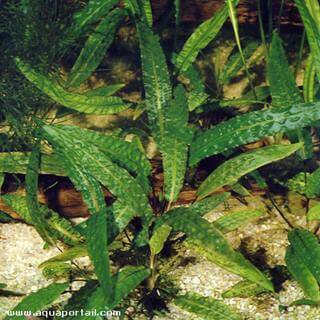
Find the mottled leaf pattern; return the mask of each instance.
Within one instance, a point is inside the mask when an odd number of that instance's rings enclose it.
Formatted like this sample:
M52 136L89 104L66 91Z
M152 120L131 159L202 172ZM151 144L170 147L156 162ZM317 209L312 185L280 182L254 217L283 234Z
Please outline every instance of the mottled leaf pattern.
M253 296L255 296L266 291L264 288L258 285L257 284L247 280L244 280L237 283L233 286L224 292L223 291L222 297L225 298L235 298L233 297L247 298Z
M267 289L273 291L273 288L271 283L261 271L254 266L239 253L233 249L220 231L214 227L211 223L204 219L197 213L192 211L187 208L180 207L170 211L159 220L156 225L156 228L165 223L171 226L176 231L180 231L186 233L187 237L187 243L201 255L205 257L222 268L239 275L246 279L258 284Z
M243 210L239 211L236 211L228 213L225 215L219 218L213 222L214 227L215 227L224 233L227 233L232 231L247 224L252 221L257 219L262 216L264 216L262 212L258 210Z
M183 185L187 165L188 145L191 140L191 133L188 127L188 106L187 101L183 87L180 84L175 91L175 97L168 109L165 116L164 135L161 147L161 150L163 158L164 180L165 188L165 197L170 203L176 200Z
M263 166L272 162L280 160L292 154L301 148L302 144L298 143L299 144L285 145L275 145L262 148L249 152L245 153L226 161L211 173L207 179L202 183L198 189L197 194L201 199L207 196L211 193L226 185L231 185L237 182L242 176Z
M178 55L175 61L175 65L179 72L184 72L188 70L191 65L197 57L200 51L206 47L216 36L224 24L228 17L228 9L226 5L225 5L217 11L212 18L208 19L199 26L197 28L188 39L184 45L182 49ZM234 0L234 5L238 5L238 0Z
M170 233L172 228L168 225L167 224L163 224L158 228L156 229L151 238L149 242L150 250L151 250L151 254L156 255L160 253L162 251L164 244L168 237Z
M235 117L227 121L223 122L204 132L198 134L191 145L190 165L195 165L202 159L222 152L238 146L256 141L266 136L280 132L284 132L301 128L310 125L320 118L320 102L316 103L304 103L286 107L274 108L247 113L247 114Z
M288 246L286 252L285 260L288 268L290 272L295 279L299 284L307 297L313 300L320 300L320 295L319 286L316 279L308 268L304 263L304 260L301 260L301 257L298 256L292 246Z
M26 311L35 312L40 311L52 305L55 300L68 288L68 283L53 283L46 287L41 289L36 292L29 295L22 300L12 311L18 312L21 311ZM9 320L13 319L18 320L26 320L25 316L8 316L4 319Z
M136 24L139 38L141 59L145 94L145 101L150 125L152 129L153 135L157 142L161 144L164 135L165 117L166 110L172 97L172 92L168 69L165 56L159 42L159 37L153 33L151 29L143 23L137 21Z
M56 102L64 106L82 113L97 114L101 115L106 114L111 114L119 112L128 108L130 106L123 102L121 98L112 96L89 96L82 94L68 92L58 84L47 77L39 73L26 63L16 57L15 62L19 69L27 79L46 95Z
M281 39L275 31L273 34L270 53L269 55L267 67L267 75L269 82L270 86L270 90L272 98L272 106L277 107L290 106L299 103L303 101L293 75L291 71L283 48Z
M119 9L115 9L106 16L98 25L93 32L89 37L79 55L68 76L68 79L66 85L68 87L76 87L83 83L99 65L105 55L106 51L111 44L113 40L115 33L120 22L124 15L124 11Z
M239 320L243 318L232 309L228 306L219 300L209 297L205 297L195 293L188 293L188 294L181 296L176 297L173 302L175 304L185 310L197 315L197 319L210 319L215 320L213 319L226 320Z

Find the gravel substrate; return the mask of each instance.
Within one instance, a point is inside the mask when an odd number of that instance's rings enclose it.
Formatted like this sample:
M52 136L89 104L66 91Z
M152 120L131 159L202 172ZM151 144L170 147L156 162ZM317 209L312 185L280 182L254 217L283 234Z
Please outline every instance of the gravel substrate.
M43 242L34 229L22 223L13 223L11 224L0 224L0 236L1 268L0 283L7 283L7 290L26 294L45 286L49 283L42 275L37 265L60 252L56 248L43 249ZM291 302L303 297L303 293L293 280L288 280L283 283L283 288L278 295L263 294L257 297L224 299L224 302L228 304L243 315L245 319L251 320L281 320L301 320L320 320L320 313L318 309L307 306L287 307L284 311L280 311L279 306L289 306ZM263 248L264 263L271 267L284 264L284 255L287 244L287 233L282 222L277 217L275 212L271 211L257 221L237 231L231 232L227 236L232 245L236 248L240 247L253 256ZM225 271L203 258L198 256L190 249L186 249L183 253L186 257L195 257L194 261L184 266L178 267L171 272L170 276L176 279L177 285L183 293L191 291L220 300L223 292L239 281L240 277ZM155 320L165 319L170 320L176 320L197 319L197 318L173 305L169 304L170 313L162 317L156 316ZM205 217L212 222L227 211L246 208L238 200L230 200L227 207L222 205L214 212ZM6 311L13 308L22 297L0 297L0 320ZM267 212L266 207L261 207L261 202L256 206L254 199L250 203L251 207L259 207L262 211ZM137 316L137 319L146 319L142 316Z

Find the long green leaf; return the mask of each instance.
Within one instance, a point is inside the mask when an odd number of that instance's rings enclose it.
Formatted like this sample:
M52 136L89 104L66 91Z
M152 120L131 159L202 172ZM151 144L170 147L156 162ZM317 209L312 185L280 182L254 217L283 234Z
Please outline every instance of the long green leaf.
M286 252L285 260L288 268L293 277L295 278L302 288L304 292L307 297L313 300L320 300L320 295L319 286L316 279L308 268L296 253L292 246L288 246Z
M209 222L188 208L179 207L170 211L159 220L156 225L156 228L165 223L171 226L176 231L184 232L187 236L187 243L193 247L200 255L205 257L222 268L228 271L239 275L246 279L258 284L267 289L273 291L273 288L271 283L262 272L255 267L238 252L233 249L220 231Z
M242 154L236 157L226 161L211 173L207 179L201 184L196 194L201 198L208 196L211 193L226 185L231 185L235 183L243 176L269 163L280 160L287 157L301 148L303 144L297 143L299 144L285 145L275 145L266 147Z
M38 194L38 172L40 164L40 144L37 144L33 149L30 155L28 166L26 171L26 175L25 179L26 183L26 201L27 207L29 214L30 219L35 228L40 235L48 244L53 245L56 239L52 235L45 216L43 210L41 210L38 201L37 192Z
M190 142L192 137L188 126L188 106L187 101L183 87L180 84L175 91L175 97L168 109L165 116L164 135L161 147L163 158L164 179L165 189L165 197L170 203L176 200L183 186L184 178L186 170L188 153L188 145Z
M232 231L264 215L263 214L262 212L258 210L242 210L240 211L236 211L228 213L225 215L219 218L213 222L213 225L223 233L227 233Z
M311 54L307 60L304 74L303 83L303 93L305 102L312 102L314 101L315 89L315 77L316 71L314 62L314 58Z
M38 209L40 212L39 217L45 217L47 231L51 238L60 240L65 243L69 245L74 245L78 244L83 241L83 237L81 235L73 226L70 221L58 215L59 214L50 209L45 205L39 204ZM23 220L30 224L34 224L34 223L27 205L27 201L25 196L18 195L14 194L5 194L0 197L6 205L16 212Z
M106 209L98 213L93 213L89 218L87 222L86 234L87 242L87 247L90 258L94 265L95 272L100 282L100 285L106 299L106 303L110 303L113 298L113 287L111 281L108 250L107 232L107 228Z
M299 11L305 28L311 52L314 58L315 65L317 72L318 79L320 79L320 32L319 21L316 22L313 17L307 6L305 1L301 0L295 0L295 3L298 8Z
M124 11L119 9L115 9L106 16L98 25L93 32L89 37L79 55L68 76L68 79L66 85L68 87L77 87L86 80L99 65L105 55L106 51L112 43L116 30L124 15Z
M252 112L231 119L221 123L206 131L198 134L191 145L190 165L195 165L202 159L222 152L238 146L256 141L266 136L297 129L313 124L320 119L320 102L316 103L305 103L279 108L274 108Z
M224 292L223 291L222 297L225 298L235 298L233 297L247 298L253 296L255 296L266 291L264 288L258 285L257 284L247 280L244 280L237 283L233 286Z
M304 264L310 271L315 278L318 283L320 283L320 246L317 237L309 231L302 229L294 229L288 234L289 241L292 247L295 254Z
M16 57L15 61L17 66L23 75L40 90L56 102L64 106L82 113L94 114L98 114L100 115L117 113L128 108L130 106L123 102L121 98L112 96L89 96L82 94L68 92L58 84L54 82L47 77L37 72L29 65Z
M267 69L267 75L270 86L270 90L272 98L272 106L275 107L290 106L299 103L303 101L298 88L295 81L293 74L290 70L288 62L283 48L282 43L280 38L275 31L272 38L271 48L268 60Z
M96 22L103 16L107 14L120 0L90 0L85 8L75 13L73 17L73 24L70 31L73 37L77 37L83 32L87 30L90 25Z
M221 301L210 297L205 297L195 293L188 293L188 294L181 296L176 297L173 301L173 303L185 310L195 314L198 318L196 319L213 320L239 320L243 318L232 309Z
M144 23L138 21L136 22L140 46L141 61L142 65L143 79L146 103L147 111L150 125L151 125L153 136L160 145L164 136L165 127L165 114L172 97L172 92L168 69L165 56L159 42L159 37L152 32Z
M197 213L201 216L202 216L209 213L213 210L219 205L224 202L229 198L231 194L227 192L224 192L224 193L213 195L212 196L197 202L193 203L189 208L191 210Z
M146 157L135 144L124 140L118 137L111 135L102 134L95 131L81 128L74 126L60 126L56 126L75 138L80 137L89 144L94 144L102 152L114 162L135 175L137 180L147 193L150 189L148 177L151 175L151 167L150 163Z
M146 278L149 274L149 270L141 266L136 267L127 267L120 271L115 275L112 278L114 289L114 299L111 303L106 305L102 293L101 288L90 282L73 296L68 303L64 310L77 310L81 309L89 311L90 310L96 310L97 312L112 310ZM86 315L80 315L77 319L86 320L92 319L92 316ZM70 316L62 318L66 320L70 320L74 318Z
M153 217L152 211L147 198L142 188L128 172L114 163L97 147L91 143L81 139L81 137L75 137L69 134L61 128L54 126L43 126L43 132L45 137L54 147L60 160L64 162L65 168L71 180L76 182L75 186L80 191L84 191L84 197L88 192L88 198L91 202L90 190L85 183L81 183L81 180L85 174L86 179L96 180L109 189L127 208L132 217L136 216L140 216L143 220L145 236L148 227ZM86 174L81 173L77 174L76 170L71 170L67 167L77 164L79 172L85 172ZM99 199L101 196L101 190L99 187Z
M149 242L150 250L152 255L156 255L160 253L161 252L168 237L172 229L169 225L165 224L163 224L158 228L156 229L151 238Z
M28 164L30 155L30 152L2 152L0 155L0 172L13 173L18 173L25 174L27 169ZM41 174L49 174L53 175L64 176L65 174L64 170L59 164L54 156L55 155L41 155L41 158L39 172Z
M228 9L226 5L225 5L217 11L213 17L208 20L204 22L199 26L197 28L188 39L180 52L174 62L176 67L179 71L179 73L187 71L197 57L200 51L206 47L216 36L224 24L228 17ZM233 0L234 5L238 5L238 0Z
M22 300L12 311L19 314L19 312L26 312L24 311L30 312L30 316L32 316L32 313L35 313L44 309L51 306L56 299L68 288L68 283L63 283L59 284L54 282L53 284L41 289L34 293L32 293ZM16 315L12 314L14 315L9 315L4 319L9 320L13 319L18 320L26 320L28 317Z

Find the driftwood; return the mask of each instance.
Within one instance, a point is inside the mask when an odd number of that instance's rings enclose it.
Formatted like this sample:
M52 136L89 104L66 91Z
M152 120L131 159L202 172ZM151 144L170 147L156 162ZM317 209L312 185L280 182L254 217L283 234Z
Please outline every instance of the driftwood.
M225 2L225 0L181 0L181 21L187 23L198 23L211 17ZM281 0L271 0L272 8L272 16L275 23L290 25L301 25L301 20L297 9L294 4L294 1L290 0L284 1L281 17L279 17L279 14L281 6ZM238 11L238 20L240 24L254 24L258 23L257 0L241 0L238 6L237 13ZM155 17L155 21L161 19L172 5L173 1L169 0L153 0L152 3L153 13ZM268 18L269 12L267 0L261 0L262 17L265 22Z

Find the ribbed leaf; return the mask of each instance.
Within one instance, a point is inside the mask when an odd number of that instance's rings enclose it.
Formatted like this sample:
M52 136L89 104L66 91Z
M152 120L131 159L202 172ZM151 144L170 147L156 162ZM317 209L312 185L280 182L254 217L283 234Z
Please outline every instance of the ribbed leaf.
M39 265L39 268L43 268L53 263L61 262L70 261L80 257L83 257L88 255L88 253L86 245L81 245L70 248L69 248L62 253L59 254L43 262Z
M81 128L74 126L56 126L76 139L79 137L88 144L93 144L110 159L136 176L136 180L143 188L147 193L150 189L148 176L151 175L151 167L150 163L146 157L133 142L131 143L112 135L101 134L95 131Z
M25 174L29 160L30 154L29 152L2 152L0 155L0 172L13 173L18 173ZM65 174L62 167L59 164L54 156L55 155L41 155L41 158L39 172L41 174L49 174L61 176L64 176Z
M306 188L306 194L308 198L312 198L320 195L320 168L319 168L313 172L308 176Z
M156 229L151 238L149 242L149 244L151 252L152 255L156 255L160 253L162 251L164 244L166 241L172 229L169 225L165 224L163 224L158 228Z
M301 0L295 0L295 3L299 10L307 35L308 40L312 55L313 55L314 59L315 65L317 72L318 79L320 79L320 32L319 21L314 19L312 15L314 14L317 15L317 13L313 13L313 11L309 11L305 1Z
M224 193L213 195L207 198L200 201L198 201L192 204L189 208L192 211L197 213L201 216L211 212L213 210L219 205L224 202L229 198L231 194L227 192L224 192Z
M143 79L145 94L145 100L150 125L152 129L153 135L157 142L161 143L164 135L165 117L166 109L172 97L172 92L168 69L165 56L159 42L159 37L153 33L150 28L141 22L136 21L140 47L141 61L142 65Z
M185 85L187 89L188 105L190 111L194 110L198 107L203 104L207 101L209 96L205 91L205 86L202 79L200 74L195 65L192 64L188 69L188 70L183 73L179 76L179 80Z
M273 108L252 112L231 119L221 123L206 131L197 135L191 146L190 164L195 165L202 159L222 152L238 146L256 141L266 136L297 129L310 125L320 119L320 103L303 103L287 107Z
M139 3L141 3L142 8L144 12L145 17L149 27L152 28L153 23L153 19L151 3L150 0L143 0Z
M76 293L72 296L64 310L96 310L98 312L105 310L112 310L146 278L149 274L149 270L141 266L136 267L127 267L120 271L115 275L112 278L114 289L114 301L106 305L102 293L101 288L96 286L96 284L90 282ZM93 317L84 314L83 316L79 315L77 319L84 320L89 320ZM70 320L74 318L74 317L69 316L62 319Z
M307 219L308 221L312 221L316 220L319 221L320 219L320 203L310 208L307 214Z
M312 55L310 55L307 60L304 74L303 83L303 94L305 102L312 102L314 101L315 91L315 77L316 71L314 61L314 59Z
M265 275L254 266L239 253L233 249L220 231L214 227L211 223L204 219L196 213L187 208L180 207L170 211L160 219L156 225L156 228L165 223L173 227L174 231L180 231L186 233L187 237L187 243L193 247L200 255L205 257L222 268L228 271L239 275L246 279L258 284L267 289L273 291L272 285Z
M96 201L93 202L90 194L90 188L81 179L88 180L89 185L93 183L87 179L98 181L107 188L125 205L132 216L139 216L143 219L145 235L149 224L153 216L152 211L147 198L143 190L140 186L128 172L114 163L97 147L93 144L88 142L80 137L75 137L71 135L66 131L56 126L44 126L43 129L45 138L54 146L60 161L65 165L65 169L78 190L82 192L85 200L88 199L90 204L89 208L96 204ZM95 190L99 185L94 182L93 194L96 194ZM99 189L99 199L103 197L100 186ZM103 206L105 206L104 199Z
M305 265L310 271L319 284L320 280L320 246L317 237L309 231L302 229L294 229L289 233L288 237L291 245L293 249L294 253Z
M35 292L29 295L20 302L12 311L14 312L25 311L29 311L31 316L33 312L41 311L47 307L50 307L53 303L68 287L68 283L63 283L61 284L55 283L52 284ZM11 315L10 314L4 319L9 320L13 319L18 320L25 320L27 319L24 315L19 316Z
M79 36L82 32L87 30L90 25L96 22L103 16L107 14L120 0L90 0L85 8L75 13L73 17L73 25L71 29L71 32L74 37Z
M104 57L107 50L111 44L115 35L116 30L124 15L124 11L119 9L115 9L106 16L97 26L86 42L70 72L68 78L66 85L68 87L77 87L86 80L99 65Z
M215 320L237 320L242 319L242 317L221 301L210 297L205 297L195 293L188 293L188 294L181 296L176 297L173 301L173 303L185 310L195 314L198 318L196 319Z
M81 235L73 226L70 221L61 217L55 212L46 206L42 204L38 206L38 210L41 212L40 216L44 217L46 222L48 232L51 237L55 239L58 239L67 244L71 245L75 245L83 241L83 237ZM30 224L34 224L30 214L30 211L27 206L27 201L25 196L23 196L12 194L8 194L1 196L1 200L3 200L5 204L18 214L23 220Z
M164 133L161 149L163 157L164 180L165 188L165 197L170 203L176 200L183 185L186 170L188 153L188 145L191 140L191 133L188 127L188 108L187 101L183 87L180 84L175 91L175 97L168 109L165 116Z
M301 148L302 144L298 143L299 144L285 145L275 145L262 148L249 152L244 153L236 157L226 161L211 173L207 179L201 184L196 194L201 198L208 196L211 193L226 185L231 185L237 182L244 175L272 162L280 160L287 157Z
M41 210L38 201L37 192L38 194L38 172L40 164L40 144L37 144L33 149L30 155L28 166L26 172L25 180L26 184L26 200L27 208L31 222L44 241L51 245L55 244L55 239L50 231L50 227L49 227L43 210Z
M235 77L244 67L243 62L241 56L239 52L238 52L234 54L230 56L230 57L224 66L224 67L222 71L219 75L219 81L221 85L225 85L229 83L231 79ZM247 60L252 56L259 46L258 42L251 41L243 50L243 55L245 59L246 60Z
M222 297L225 298L235 298L233 297L247 298L253 296L255 296L266 291L265 289L257 284L247 280L244 280L237 283L229 289L222 293Z
M288 246L286 252L285 260L288 268L290 272L295 279L299 284L307 297L313 300L320 300L320 295L319 286L316 279L308 268L296 253L292 246Z
M64 106L82 113L95 114L103 115L104 114L111 114L119 112L128 108L130 106L123 102L121 98L108 96L105 97L101 96L89 96L82 94L68 92L57 83L45 76L32 69L30 65L17 58L14 60L19 69L27 79L46 95L56 102Z
M90 258L94 265L95 272L99 280L101 289L103 293L106 298L106 302L109 303L113 300L113 289L111 281L109 262L108 248L107 237L107 228L106 209L98 213L93 213L89 218L87 222L86 234L87 242L87 247Z
M197 57L200 51L206 47L216 36L224 24L228 17L228 9L226 5L225 5L217 11L213 17L208 20L204 22L199 26L197 28L188 39L184 45L182 49L178 55L175 61L175 65L179 72L179 73L187 71ZM234 0L234 5L238 5L238 0Z
M236 211L228 213L225 215L219 218L213 222L214 227L215 227L221 231L221 232L226 233L230 232L254 220L255 220L264 215L261 211L257 210L242 210L240 211Z
M276 31L273 34L270 53L269 55L267 67L267 75L270 87L270 90L272 98L272 106L275 107L290 106L299 103L303 101L298 88L296 85L295 79L291 71L283 48L281 40Z

